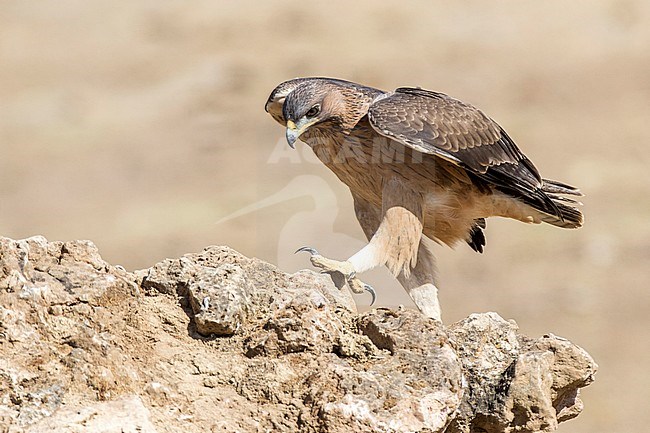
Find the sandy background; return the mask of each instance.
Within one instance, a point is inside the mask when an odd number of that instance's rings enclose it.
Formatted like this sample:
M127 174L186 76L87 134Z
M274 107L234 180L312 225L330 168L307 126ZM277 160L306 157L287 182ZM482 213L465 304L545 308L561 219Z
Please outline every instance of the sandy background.
M278 82L297 76L320 75L340 77L387 89L411 84L445 92L476 105L500 122L546 177L578 185L585 193L586 227L577 232L491 219L488 223L486 253L479 256L463 245L456 250L436 248L441 276L443 319L449 323L476 311L496 311L506 318L514 318L526 334L553 332L584 346L601 365L596 383L583 392L586 410L578 419L562 426L559 432L637 433L650 426L650 348L650 290L648 263L650 256L650 174L650 3L646 1L554 1L362 2L69 1L46 2L1 0L0 5L0 235L21 238L40 233L51 240L92 239L108 261L135 269L212 244L225 244L293 271L308 265L308 257L291 254L298 246L313 245L330 257L346 258L363 245L348 192L327 169L314 161L305 145L292 152L286 147L282 131L263 110L265 99ZM409 304L402 290L383 270L364 277L378 289L381 305Z

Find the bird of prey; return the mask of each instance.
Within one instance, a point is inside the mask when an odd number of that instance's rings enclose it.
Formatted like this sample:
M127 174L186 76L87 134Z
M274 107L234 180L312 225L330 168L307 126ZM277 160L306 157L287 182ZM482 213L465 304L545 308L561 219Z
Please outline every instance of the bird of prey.
M583 215L575 206L581 204L565 195L582 196L578 189L567 184L542 178L534 165L520 150L503 128L479 109L442 93L416 88L402 87L390 92L338 79L315 77L293 79L280 84L272 91L265 105L266 111L285 128L287 142L292 148L298 138L310 146L317 156L351 190L356 215L369 242L359 251L344 261L330 260L308 246L300 250L310 252L312 264L326 272L343 276L353 293L375 292L358 278L359 274L384 264L399 280L422 314L441 321L435 275L435 264L428 239L451 246L463 241L480 254L485 244L486 218L493 216L505 217L528 223L546 223L563 228L579 228L583 222Z

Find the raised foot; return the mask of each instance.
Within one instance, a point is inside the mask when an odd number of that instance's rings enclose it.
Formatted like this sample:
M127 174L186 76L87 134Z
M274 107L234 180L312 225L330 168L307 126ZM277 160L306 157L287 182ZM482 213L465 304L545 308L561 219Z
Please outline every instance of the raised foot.
M357 277L353 265L348 261L339 261L327 258L319 254L318 251L310 247L302 247L294 253L305 252L310 253L310 260L313 266L321 269L321 272L331 274L337 273L342 275L346 283L352 292L356 294L360 294L366 291L370 293L372 297L370 305L373 305L376 299L376 293L373 287L363 282Z

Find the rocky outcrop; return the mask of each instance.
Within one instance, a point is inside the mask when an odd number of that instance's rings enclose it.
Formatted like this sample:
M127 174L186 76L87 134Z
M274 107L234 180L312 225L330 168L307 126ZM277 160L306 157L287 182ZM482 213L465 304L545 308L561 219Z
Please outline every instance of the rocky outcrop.
M549 334L535 339L518 334L516 324L493 313L476 314L447 327L408 309L377 309L359 315L349 294L334 287L328 277L304 270L290 276L261 261L245 257L226 247L210 247L201 252L163 261L146 270L131 273L103 261L92 242L49 242L41 236L18 241L0 237L0 425L8 432L178 432L492 432L535 432L556 430L557 423L576 417L582 409L578 390L592 382L597 366L585 351L566 340Z

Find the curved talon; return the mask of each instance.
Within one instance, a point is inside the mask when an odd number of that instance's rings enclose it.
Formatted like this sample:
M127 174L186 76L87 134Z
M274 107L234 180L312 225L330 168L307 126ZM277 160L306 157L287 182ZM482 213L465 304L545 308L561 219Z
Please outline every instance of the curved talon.
M367 284L364 284L363 288L368 292L371 294L372 298L370 305L371 306L375 303L376 299L376 293L373 287Z
M309 255L319 255L318 251L313 248L306 246L304 246L295 251L294 254L296 254L300 252L307 252L311 254Z
M310 260L313 265L321 270L321 273L326 273L331 275L335 285L340 289L343 284L347 284L348 288L355 294L361 294L364 290L370 293L372 297L371 306L376 302L376 293L373 287L360 281L356 276L357 274L351 262L347 261L338 261L326 258L320 255L318 251L311 247L305 246L296 250L294 254L301 252L308 252L311 256ZM341 275L345 280L339 280ZM336 280L333 276L337 275Z

